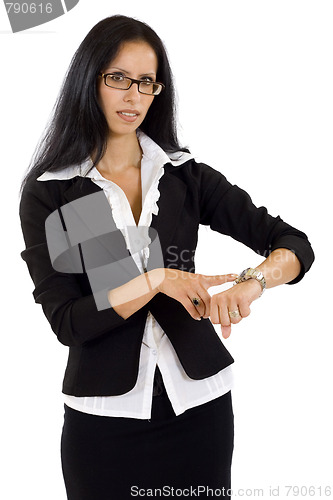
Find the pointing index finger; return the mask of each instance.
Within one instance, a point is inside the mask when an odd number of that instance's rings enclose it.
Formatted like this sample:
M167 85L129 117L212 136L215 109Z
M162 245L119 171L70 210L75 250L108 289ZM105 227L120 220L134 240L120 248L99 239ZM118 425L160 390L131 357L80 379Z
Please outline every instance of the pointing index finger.
M203 275L204 279L205 279L209 282L210 286L218 285L221 284L234 281L238 276L237 274L229 273L231 274L213 275Z

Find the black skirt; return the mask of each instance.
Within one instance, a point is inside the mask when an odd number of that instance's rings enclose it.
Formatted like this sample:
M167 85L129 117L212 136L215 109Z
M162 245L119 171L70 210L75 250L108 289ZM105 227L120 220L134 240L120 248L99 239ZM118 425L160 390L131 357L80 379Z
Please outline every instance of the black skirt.
M124 500L138 498L197 496L201 498L230 498L230 482L233 447L234 427L231 392L202 405L192 408L176 417L164 387L159 386L153 399L151 420L145 420L130 418L97 416L80 412L65 406L65 416L61 443L62 465L68 500Z

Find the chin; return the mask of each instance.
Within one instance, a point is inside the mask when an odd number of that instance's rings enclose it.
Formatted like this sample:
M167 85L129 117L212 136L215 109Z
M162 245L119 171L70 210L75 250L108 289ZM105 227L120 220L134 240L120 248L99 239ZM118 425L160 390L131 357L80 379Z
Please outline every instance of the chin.
M129 135L135 133L137 129L141 126L142 121L140 121L140 123L127 124L115 126L110 126L109 124L109 130L111 135L117 135L115 136L125 135Z

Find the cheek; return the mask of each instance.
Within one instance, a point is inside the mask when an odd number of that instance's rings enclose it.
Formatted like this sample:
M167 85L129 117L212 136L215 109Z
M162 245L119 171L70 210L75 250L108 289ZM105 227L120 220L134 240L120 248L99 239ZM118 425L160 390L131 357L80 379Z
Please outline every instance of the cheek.
M105 113L106 109L106 105L107 101L104 95L103 89L99 88L97 90L97 99L100 106L104 113Z
M154 100L154 97L148 97L147 95L146 102L144 103L145 115L146 115Z
M105 114L106 114L111 111L115 107L118 100L117 95L110 91L105 85L101 83L98 87L97 90L97 96L98 102L100 106L104 113Z

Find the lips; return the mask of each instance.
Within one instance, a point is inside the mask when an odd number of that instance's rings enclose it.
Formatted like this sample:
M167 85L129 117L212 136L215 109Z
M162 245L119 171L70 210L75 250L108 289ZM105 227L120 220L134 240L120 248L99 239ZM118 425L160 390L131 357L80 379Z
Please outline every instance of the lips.
M131 123L135 122L139 115L139 113L137 110L125 109L126 110L118 111L117 113L120 118L127 122L131 122Z

